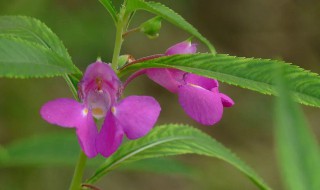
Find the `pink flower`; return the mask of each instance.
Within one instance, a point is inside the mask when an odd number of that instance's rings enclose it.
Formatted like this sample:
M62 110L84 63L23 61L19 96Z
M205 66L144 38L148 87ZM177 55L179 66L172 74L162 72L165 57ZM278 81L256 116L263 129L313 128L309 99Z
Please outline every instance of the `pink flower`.
M139 71L131 76L128 81L130 82L132 79L142 74L146 74L150 79L162 86L171 92L178 95L180 105L189 116L196 121L204 125L213 125L218 122L219 122L223 114L223 107L230 107L234 105L233 100L225 94L219 92L219 84L217 80L208 78L194 74L188 73L180 70L167 68L152 68ZM177 54L189 54L196 53L196 45L191 43L190 41L184 41L171 47L166 51L165 56Z
M147 134L152 128L156 122L161 109L158 103L154 98L147 96L130 96L120 101L119 100L121 85L120 81L115 73L108 64L98 61L88 66L83 78L80 82L78 92L81 103L72 99L62 98L47 102L41 109L40 113L43 118L50 123L69 128L76 128L76 131L80 145L85 154L90 158L94 157L99 153L107 157L116 151L120 145L124 134L130 139L137 139ZM99 132L93 118L99 119L104 118L101 130Z

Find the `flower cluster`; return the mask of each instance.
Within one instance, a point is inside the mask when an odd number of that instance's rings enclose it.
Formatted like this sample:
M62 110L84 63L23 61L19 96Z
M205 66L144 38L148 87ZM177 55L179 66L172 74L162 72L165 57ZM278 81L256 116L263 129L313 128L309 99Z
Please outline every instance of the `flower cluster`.
M80 102L72 99L62 98L50 101L43 105L40 112L42 117L51 124L55 124L67 128L75 128L81 148L88 157L93 158L99 153L105 157L109 156L117 150L121 143L124 135L129 139L137 139L147 134L152 128L157 120L161 110L159 103L153 97L145 96L129 96L121 100L120 97L123 86L116 74L111 68L109 64L98 61L88 66L82 80L79 83L79 87L78 91ZM146 74L150 79L162 86L171 92L177 94L179 98L179 102L184 110L191 118L204 125L212 125L216 123L221 119L223 112L223 107L230 107L234 104L233 100L226 95L219 92L219 84L217 80L212 79L200 76L175 69L163 68L152 68L139 71L131 76L125 84L125 86L136 77L142 74ZM188 41L177 44L169 48L163 56L167 56L177 54L191 54L196 52L196 45ZM101 129L98 130L94 119L104 119Z
M219 84L217 80L185 72L180 70L167 68L153 68L141 70L129 77L129 81L142 74L146 74L150 79L162 86L171 92L178 95L180 105L189 116L196 121L204 125L213 125L218 122L219 122L222 117L223 111L223 107L230 107L234 105L233 99L224 94L219 92ZM168 56L178 54L192 54L197 52L196 44L193 44L189 41L184 41L173 46L168 49L163 56Z

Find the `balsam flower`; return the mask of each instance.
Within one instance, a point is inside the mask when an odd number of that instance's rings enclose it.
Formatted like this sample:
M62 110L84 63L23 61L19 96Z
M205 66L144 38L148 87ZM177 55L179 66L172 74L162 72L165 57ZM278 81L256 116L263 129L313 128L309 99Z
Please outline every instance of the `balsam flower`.
M152 80L165 88L171 92L177 94L180 104L184 110L191 118L204 125L213 125L221 120L223 113L223 107L230 107L234 105L233 99L224 94L219 92L219 84L217 80L185 72L177 69L163 68L152 68L139 71L130 77L129 82L138 75L145 74ZM191 54L196 53L196 45L191 43L190 41L184 41L169 48L163 56L166 56L178 54Z
M121 144L124 134L130 139L134 139L139 138L147 134L152 128L157 120L161 109L158 103L154 98L147 96L129 96L120 101L119 100L121 86L121 82L115 73L108 64L98 61L89 65L82 79L79 84L78 94L81 102L72 99L62 98L50 101L43 105L40 112L42 117L51 124L55 124L67 128L75 128L79 143L85 154L90 158L94 157L99 153L107 157L116 151ZM105 118L100 132L95 123L94 118L98 119Z

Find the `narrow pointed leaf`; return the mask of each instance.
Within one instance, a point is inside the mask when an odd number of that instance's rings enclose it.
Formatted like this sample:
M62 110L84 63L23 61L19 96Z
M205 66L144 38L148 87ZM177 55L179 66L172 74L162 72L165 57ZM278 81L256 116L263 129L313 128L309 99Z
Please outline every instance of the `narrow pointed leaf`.
M136 161L149 158L159 157L191 153L213 157L226 161L241 171L246 175L261 189L270 189L254 171L226 148L211 137L192 127L181 125L170 124L157 127L151 131L148 135L140 139L134 141L130 141L123 145L119 150L106 160L106 161L87 182L89 183L93 183L109 172L120 166Z
M99 0L99 1L107 10L111 16L115 24L117 23L118 19L117 12L111 0Z
M279 76L279 97L276 102L275 121L275 133L279 163L281 172L282 172L284 181L288 189L293 190L320 190L320 156L319 147L315 137L312 133L303 114L301 109L293 101L287 87L289 83L286 80Z
M198 32L196 28L195 28L189 23L181 16L169 8L164 5L157 2L148 2L141 0L129 0L127 4L127 10L131 12L134 11L141 9L155 14L160 16L164 19L184 30L200 40L202 42L207 45L211 52L215 55L216 51L212 44L204 37Z
M310 72L296 66L282 61L265 59L247 58L218 54L214 56L210 54L200 54L167 56L142 62L130 64L121 69L120 76L123 76L129 73L140 69L147 68L164 67L175 68L211 78L237 86L245 88L265 94L273 95L277 94L274 77L275 67L282 65L284 68L284 76L289 82L289 88L295 100L300 103L312 106L320 107L320 78L318 74Z
M0 35L0 77L18 78L41 77L45 77L60 76L71 73L75 72L77 70L73 64L66 59L44 47L34 43L9 36L4 36Z
M68 167L73 167L77 160L80 148L76 136L73 134L61 133L63 134L51 134L26 138L18 141L4 147L0 146L0 168L7 167L55 167L59 166ZM154 158L136 162L120 168L122 170L129 171L152 172L162 174L177 174L186 176L190 176L196 172L194 168L179 161L167 158ZM92 167L97 167L104 161L103 157L99 156L95 158L88 160L87 166ZM168 167L161 167L165 165Z

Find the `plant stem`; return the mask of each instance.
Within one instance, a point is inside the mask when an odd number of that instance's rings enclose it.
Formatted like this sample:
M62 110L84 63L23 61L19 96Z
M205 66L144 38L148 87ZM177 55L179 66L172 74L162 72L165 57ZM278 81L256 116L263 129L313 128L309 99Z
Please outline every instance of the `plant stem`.
M123 40L123 31L125 30L128 20L129 16L127 15L125 10L125 6L124 5L121 9L117 25L116 26L116 37L115 42L113 55L112 62L112 67L115 72L117 72L118 66L118 61L120 54L122 44Z
M84 170L87 158L85 154L81 151L79 157L74 173L73 177L69 190L81 190L81 186L83 175Z

